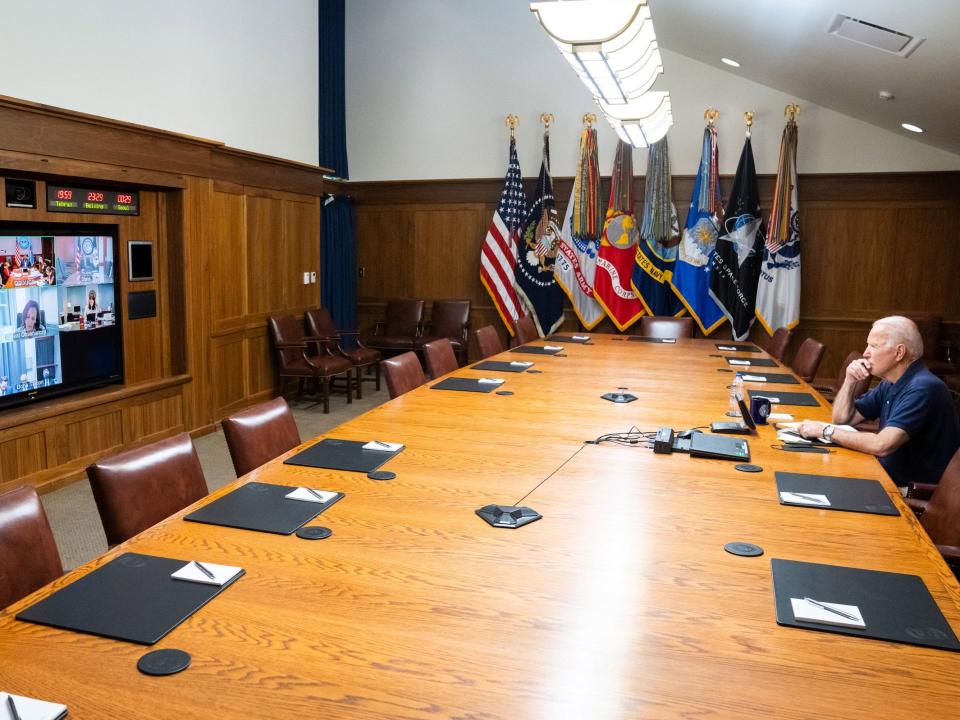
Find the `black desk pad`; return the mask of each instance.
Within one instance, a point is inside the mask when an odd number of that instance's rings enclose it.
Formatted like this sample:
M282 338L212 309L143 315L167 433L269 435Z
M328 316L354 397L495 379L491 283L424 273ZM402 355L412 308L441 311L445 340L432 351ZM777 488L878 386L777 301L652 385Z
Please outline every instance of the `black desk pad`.
M558 342L565 342L583 344L589 343L591 339L589 336L580 336L586 339L579 339L569 335L552 335L547 339L551 342L557 341Z
M392 452L362 449L366 442L326 438L284 461L284 464L345 471L367 473L378 468L403 450Z
M787 373L754 372L747 369L741 374L748 375L753 375L759 377L765 377L768 383L773 384L798 384L801 382L796 377ZM744 382L754 382L756 381L751 381L744 378Z
M799 392L783 392L758 388L751 388L748 392L751 398L755 396L764 397L776 398L776 400L771 400L772 404L784 405L805 406L818 407L819 403L812 394Z
M759 353L764 351L762 349L752 344L739 344L732 342L728 343L716 343L715 346L718 350L754 353Z
M344 494L340 493L326 503L317 503L285 498L297 487L251 482L236 489L213 502L186 516L185 520L221 526L287 535L291 534L342 498Z
M146 645L153 645L239 578L243 572L222 586L204 584L173 579L169 576L190 561L132 553L126 553L114 559L19 613L16 618L24 621Z
M919 576L777 559L771 559L776 606L777 624L785 626L864 637L948 650L960 651L960 643ZM861 629L794 620L790 598L805 598L858 606L867 627Z
M743 369L744 372L749 372L749 368L754 367L778 367L777 363L773 359L763 358L733 358L724 356L728 363L735 367ZM731 363L731 360L747 360L751 365L741 365L737 363Z
M672 338L644 337L646 336L630 336L626 339L630 341L643 342L661 344L676 344L676 339Z
M552 355L562 352L562 350L552 350L548 349L543 346L535 346L526 345L513 348L510 349L510 352L514 352L531 354Z
M829 507L787 502L780 500L780 504L800 507L896 516L900 514L879 482L875 480L776 471L775 475L778 497L780 492L796 492L826 495L831 503Z
M478 379L458 377L451 377L431 386L430 389L456 391L486 393L500 389L505 383L481 383Z
M483 370L499 372L506 372L521 373L533 367L534 363L528 366L515 366L506 361L483 361L470 367L470 369L477 370Z

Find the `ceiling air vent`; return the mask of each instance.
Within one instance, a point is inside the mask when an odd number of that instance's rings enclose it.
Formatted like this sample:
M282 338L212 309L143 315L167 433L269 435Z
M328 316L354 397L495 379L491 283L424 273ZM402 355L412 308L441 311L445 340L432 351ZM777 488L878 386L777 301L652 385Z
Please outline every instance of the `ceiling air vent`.
M837 13L826 32L836 36L889 53L903 57L907 57L923 42L925 38L916 37L862 20Z

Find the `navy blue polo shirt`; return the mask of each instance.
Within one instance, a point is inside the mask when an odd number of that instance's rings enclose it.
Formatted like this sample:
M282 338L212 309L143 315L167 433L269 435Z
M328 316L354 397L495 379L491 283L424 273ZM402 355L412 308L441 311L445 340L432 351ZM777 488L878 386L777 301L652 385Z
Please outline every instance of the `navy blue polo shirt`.
M899 487L914 482L937 483L950 460L960 444L960 431L949 391L945 384L925 367L921 359L912 363L896 384L885 380L855 401L856 410L867 420L879 419L880 429L890 426L902 429L910 437L906 443L889 455L878 459L888 474Z

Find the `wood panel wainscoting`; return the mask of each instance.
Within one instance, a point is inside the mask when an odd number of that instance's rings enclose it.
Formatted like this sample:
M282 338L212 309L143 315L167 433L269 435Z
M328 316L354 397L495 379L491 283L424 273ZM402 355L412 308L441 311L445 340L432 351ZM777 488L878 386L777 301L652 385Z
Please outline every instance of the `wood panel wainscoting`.
M85 465L103 455L185 430L198 434L213 430L220 418L276 393L276 381L266 319L271 314L298 314L319 305L319 283L303 284L303 274L320 271L320 198L323 192L323 168L223 147L220 143L0 96L0 179L15 178L36 181L37 209L0 207L0 220L35 223L109 224L118 226L116 294L122 309L129 291L152 290L157 293L157 316L134 320L123 317L124 383L0 413L0 488L27 482L46 492L81 476ZM47 213L44 201L47 183L137 189L140 194L140 215L125 216ZM134 283L126 278L128 239L154 241L154 280Z
M960 243L950 241L960 209L960 172L935 173L807 174L798 177L802 255L802 287L801 318L788 353L788 360L805 337L813 336L828 346L818 377L825 382L835 377L847 352L863 348L872 320L896 312L934 313L944 318L944 339L960 343L960 292L956 286L960 255ZM339 189L355 198L359 278L359 315L361 328L371 327L382 315L385 302L392 297L469 298L473 302L472 328L492 323L506 343L506 332L479 278L480 249L502 188L502 180L351 182ZM673 197L683 225L694 180L693 176L673 176ZM571 189L571 178L556 178L553 185L561 218ZM759 184L766 212L773 193L774 175L760 175ZM563 330L574 330L581 326L567 302ZM645 180L635 179L636 213L641 216ZM617 332L608 319L595 328L599 332ZM722 340L730 337L729 324L712 334ZM725 198L733 181L726 175L721 179ZM527 197L533 197L535 179L526 179ZM751 335L754 339L766 334L757 322ZM606 180L600 194L606 199L609 189Z

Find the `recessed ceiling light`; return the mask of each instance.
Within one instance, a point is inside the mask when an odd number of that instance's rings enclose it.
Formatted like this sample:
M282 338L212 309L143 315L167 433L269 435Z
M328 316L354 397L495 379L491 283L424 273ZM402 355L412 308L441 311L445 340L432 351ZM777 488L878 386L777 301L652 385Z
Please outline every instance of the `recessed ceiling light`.
M922 133L925 131L921 127L908 123L901 123L901 127L909 131L916 133Z
M740 68L740 63L732 59L724 57L720 59L723 63L736 68Z

